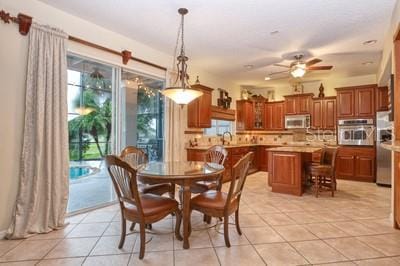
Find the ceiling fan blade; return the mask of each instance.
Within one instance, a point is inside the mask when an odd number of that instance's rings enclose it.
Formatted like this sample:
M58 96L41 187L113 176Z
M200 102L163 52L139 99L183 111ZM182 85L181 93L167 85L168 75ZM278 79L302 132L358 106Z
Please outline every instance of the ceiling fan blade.
M308 69L306 70L312 70L310 71L315 70L329 70L333 68L333 66L311 66L306 68Z
M286 71L273 72L268 75L275 75L285 73L289 73L289 70L284 70Z
M280 64L274 64L272 65L286 68L290 68L291 67L286 65Z
M316 64L320 62L322 62L322 60L317 58L310 60L307 62L306 63L307 68L308 67L312 65Z

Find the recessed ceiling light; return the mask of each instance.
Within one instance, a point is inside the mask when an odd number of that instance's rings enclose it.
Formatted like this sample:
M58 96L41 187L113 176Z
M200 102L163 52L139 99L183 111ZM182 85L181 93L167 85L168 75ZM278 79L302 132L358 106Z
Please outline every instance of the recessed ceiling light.
M270 34L273 35L277 34L280 32L277 30L273 30L275 31L271 31Z
M365 62L364 62L361 64L365 66L370 65L374 63L371 61L367 61Z
M255 66L251 64L247 64L249 65L245 65L243 66L247 69L251 69Z
M271 77L268 76L266 77L265 78L266 81L271 80Z
M363 41L363 45L371 45L377 43L377 40L373 40L375 39L371 40L368 40L364 42Z

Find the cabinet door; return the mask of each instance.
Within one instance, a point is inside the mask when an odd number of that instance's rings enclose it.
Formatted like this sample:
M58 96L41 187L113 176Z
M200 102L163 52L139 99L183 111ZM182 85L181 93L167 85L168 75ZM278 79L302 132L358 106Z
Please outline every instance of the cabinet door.
M355 92L356 96L355 99L355 112L356 116L363 117L374 117L375 109L375 96L374 98L375 88L373 87L367 87L369 88L364 88L356 89Z
M311 97L309 96L300 96L296 99L297 101L296 106L298 115L299 114L310 114L311 112Z
M270 103L269 104L265 104L265 123L264 121L265 128L266 130L270 130L273 129L273 120L274 108L274 104Z
M312 128L317 129L322 129L323 127L323 100L313 100L312 105L312 111L311 116L312 124Z
M374 157L365 155L357 155L355 158L355 176L358 181L362 181L373 182L375 181L375 161Z
M378 87L376 90L375 99L376 97L376 111L387 111L388 109L389 102L388 87Z
M198 113L199 107L199 99L195 99L187 105L187 117L188 127L191 128L197 128L199 124L199 117Z
M354 106L355 101L354 96L354 89L348 89L350 90L346 90L338 91L337 96L337 117L339 118L354 117L355 113Z
M297 114L296 105L296 98L298 97L288 97L286 98L285 99L285 114L288 115L293 115Z
M253 121L253 126L252 124L253 129L256 129L261 130L265 129L265 103L260 101L256 102L253 103L253 112L254 116Z
M203 128L210 128L211 126L211 100L212 102L211 92L207 91L203 91L203 95L199 98L198 103L198 109L199 107L198 114L199 118L198 119L198 127Z
M284 130L284 103L274 103L273 107L272 118L272 129L277 130Z
M336 164L336 173L337 177L341 177L351 179L354 175L355 171L354 170L354 156L350 155L337 155Z
M330 129L332 130L336 128L336 99L325 99L323 102L323 128L326 129Z
M236 101L236 129L240 131L241 130L245 130L245 118L246 120L245 111L245 105L243 101Z

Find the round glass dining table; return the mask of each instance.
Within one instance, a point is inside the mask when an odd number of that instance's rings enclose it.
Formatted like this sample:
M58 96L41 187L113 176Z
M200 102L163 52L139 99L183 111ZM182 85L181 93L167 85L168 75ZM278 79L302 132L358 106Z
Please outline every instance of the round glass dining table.
M158 183L171 183L181 186L183 193L182 211L183 239L183 248L187 249L190 247L188 238L190 233L189 224L190 226L190 208L191 192L190 188L193 183L198 181L221 180L224 169L223 165L213 163L198 161L180 161L178 162L151 162L141 165L138 169L137 173L138 177L142 182L151 184Z

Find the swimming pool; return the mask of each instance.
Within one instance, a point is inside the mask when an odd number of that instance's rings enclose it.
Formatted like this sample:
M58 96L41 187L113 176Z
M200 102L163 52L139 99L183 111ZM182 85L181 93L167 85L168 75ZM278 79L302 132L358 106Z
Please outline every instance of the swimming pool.
M69 168L69 179L71 180L75 180L86 176L92 173L93 171L90 167L84 166L74 166Z

